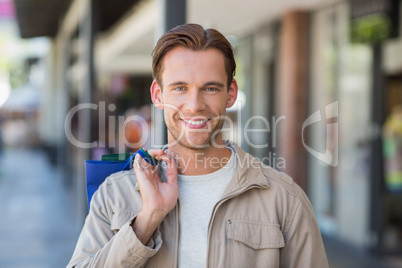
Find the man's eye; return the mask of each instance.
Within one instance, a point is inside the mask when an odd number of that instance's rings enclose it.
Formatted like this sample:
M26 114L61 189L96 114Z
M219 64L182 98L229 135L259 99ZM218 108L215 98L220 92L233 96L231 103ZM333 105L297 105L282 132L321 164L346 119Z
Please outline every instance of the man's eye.
M175 90L180 91L182 91L186 89L183 87L176 87Z
M217 91L217 89L212 87L209 87L204 90L208 91L212 91L210 92Z

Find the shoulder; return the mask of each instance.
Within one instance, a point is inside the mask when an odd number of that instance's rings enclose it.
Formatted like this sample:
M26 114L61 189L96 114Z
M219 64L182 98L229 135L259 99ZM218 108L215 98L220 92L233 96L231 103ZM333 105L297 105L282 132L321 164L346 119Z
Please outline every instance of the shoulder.
M264 194L273 202L276 209L278 218L280 220L283 232L287 233L291 226L305 221L310 222L315 222L315 214L309 198L301 187L294 181L292 177L285 173L276 170L261 163L263 173L269 185L268 189ZM309 229L311 226L299 224L301 229ZM271 198L268 196L271 195Z
M93 199L94 204L100 207L104 207L108 210L124 209L129 210L138 210L138 206L142 204L141 198L136 177L133 170L127 170L114 173L107 177L103 183L99 187L98 191L95 192Z
M259 159L244 151L236 144L228 141L226 143L234 149L237 155L238 161L238 170L242 174L249 178L250 183L261 182L265 180L268 184L268 188L272 191L279 191L287 194L294 197L298 198L305 192L294 181L292 177L285 173L277 170L269 166L262 163Z
M283 229L286 234L293 222L298 222L309 219L309 222L315 222L315 213L310 201L304 190L294 181L292 177L285 173L276 170L261 163L264 175L268 181L271 194L275 196L277 207L287 212L286 220ZM285 220L285 215L281 215Z
M112 174L105 179L105 183L103 183L107 185L110 187L117 186L121 184L136 184L137 182L134 170L132 169L128 170L126 170L117 172Z
M106 178L104 182L100 185L99 189L108 192L109 194L113 194L117 191L123 193L123 196L127 191L134 190L138 190L138 185L136 177L134 172L131 168L131 170L120 171L112 174Z
M239 160L238 167L238 172L240 173L240 177L246 177L242 181L247 181L247 184L263 185L259 189L257 195L260 196L261 200L265 200L265 203L271 202L277 209L290 212L291 213L297 209L300 205L305 206L311 206L307 196L301 187L294 181L292 177L269 166L264 164L257 158L245 152L235 144L231 144L235 149Z
M304 192L298 184L294 181L292 177L287 174L283 172L281 172L273 168L262 163L260 163L261 169L270 186L270 188L274 187L275 189L283 191L292 196L299 198L304 194Z
M237 175L234 178L234 182L241 188L251 190L244 192L244 196L239 198L238 202L234 202L237 208L246 208L248 215L253 212L260 217L264 217L267 222L278 224L283 232L286 233L292 225L292 223L307 219L312 219L314 215L311 205L306 195L299 185L294 181L292 177L287 174L274 169L264 164L256 158L237 147L236 150L239 159Z
M292 209L296 210L300 208L300 207L305 208L312 212L312 208L311 203L307 195L303 189L294 181L292 177L285 173L274 169L261 163L261 169L269 185L270 192L282 200L287 200L288 205L295 207Z

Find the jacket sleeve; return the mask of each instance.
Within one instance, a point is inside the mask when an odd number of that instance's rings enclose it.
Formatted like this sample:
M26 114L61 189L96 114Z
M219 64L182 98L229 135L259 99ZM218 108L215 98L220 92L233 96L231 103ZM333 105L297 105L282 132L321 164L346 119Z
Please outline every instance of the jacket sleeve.
M301 194L295 204L293 216L290 220L289 226L284 232L285 246L281 251L281 267L299 267L322 268L329 268L329 266L326 255L321 235L315 216L313 209L310 202L304 192L300 188Z
M159 229L156 230L147 246L144 246L138 239L132 229L131 224L135 217L132 217L128 222L124 224L116 234L111 228L111 221L106 206L104 189L102 185L92 198L90 211L86 219L71 260L66 268L81 267L143 267L149 259L157 253L160 248L162 243L161 236Z

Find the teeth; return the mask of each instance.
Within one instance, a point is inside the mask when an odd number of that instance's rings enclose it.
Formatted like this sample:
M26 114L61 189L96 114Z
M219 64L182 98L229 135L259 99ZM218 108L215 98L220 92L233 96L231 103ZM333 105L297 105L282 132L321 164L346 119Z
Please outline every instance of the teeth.
M187 120L183 119L184 122L194 125L198 125L203 124L209 120L197 120L199 121Z

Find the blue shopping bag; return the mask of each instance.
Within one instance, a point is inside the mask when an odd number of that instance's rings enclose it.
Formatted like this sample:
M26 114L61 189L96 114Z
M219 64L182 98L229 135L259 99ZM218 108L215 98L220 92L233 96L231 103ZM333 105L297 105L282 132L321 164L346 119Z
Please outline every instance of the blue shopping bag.
M114 173L124 170L128 170L132 168L132 163L136 154L139 153L149 164L156 165L158 161L150 156L146 150L141 149L136 152L123 161L111 161L89 160L85 160L85 164L86 186L87 193L88 211L90 207L90 202L94 193L99 187L102 182L109 176Z

